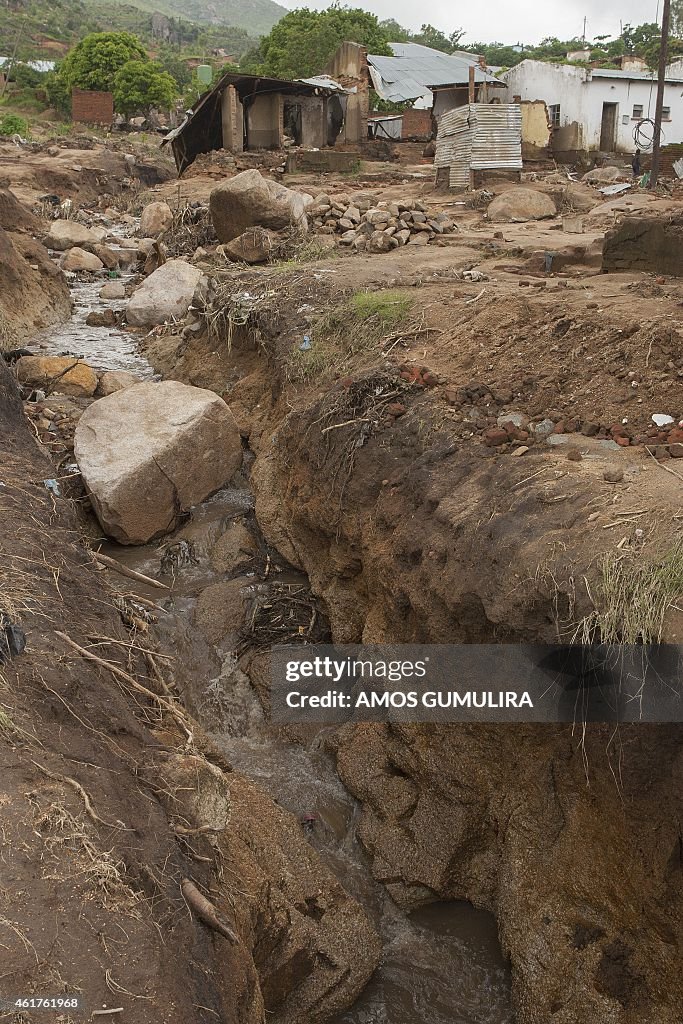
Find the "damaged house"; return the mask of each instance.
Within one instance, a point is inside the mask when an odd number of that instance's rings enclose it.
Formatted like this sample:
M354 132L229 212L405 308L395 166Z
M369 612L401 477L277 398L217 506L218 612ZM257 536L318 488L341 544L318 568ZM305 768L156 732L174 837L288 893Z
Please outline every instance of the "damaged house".
M416 43L389 43L393 56L368 54L366 48L354 42L344 42L324 70L348 90L347 111L341 137L345 143L359 143L368 138L368 120L387 122L379 132L373 127L371 133L377 136L382 134L393 139L429 136L444 112L466 104L470 101L470 89L473 82L476 101L488 102L506 86L490 72L479 56L463 51L450 55ZM381 99L397 103L412 102L413 106L400 114L400 126L396 124L397 115L378 119L370 116L370 92L372 88Z
M228 72L208 91L202 95L188 112L182 124L168 134L161 144L171 144L179 174L183 172L199 154L223 149L236 154L250 150L283 148L286 135L298 146L315 149L334 145L344 120L347 95L342 86L327 76L304 80L292 81Z
M633 132L643 121L654 117L657 76L630 59L619 70L525 60L499 76L508 87L507 98L516 102L545 101L552 130L551 143L553 156L560 160L574 161L580 153L633 153L638 145ZM662 124L665 143L680 143L683 139L683 68L679 61L667 67Z

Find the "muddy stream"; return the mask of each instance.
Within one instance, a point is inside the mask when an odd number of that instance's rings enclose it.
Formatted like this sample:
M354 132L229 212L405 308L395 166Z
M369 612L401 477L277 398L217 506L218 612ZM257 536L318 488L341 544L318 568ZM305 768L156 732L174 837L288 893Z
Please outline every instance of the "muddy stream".
M307 580L283 563L275 551L268 551L255 520L248 476L251 454L246 452L244 473L235 485L222 490L194 509L183 529L155 544L134 548L122 547L102 537L101 550L133 569L173 585L172 596L133 582L128 585L160 607L158 630L169 654L175 658L175 676L180 693L233 765L304 822L312 844L348 892L355 896L372 916L382 936L384 949L381 965L357 1003L333 1022L342 1024L512 1024L509 972L501 953L494 917L467 904L438 902L407 915L398 908L371 876L364 852L354 836L360 808L340 782L322 730L304 745L287 743L276 738L265 722L258 699L246 676L237 669L233 653L235 637L225 637L216 648L203 639L193 622L198 599L207 586L238 576L252 588L268 586L271 579L294 588L307 587ZM91 328L84 323L89 311L122 306L124 302L103 302L98 296L102 281L89 283L73 280L74 315L70 322L33 339L42 354L78 354L96 368L127 370L147 379L155 372L137 350L134 336L116 328ZM216 571L210 554L219 537L237 521L246 526L270 571L268 582L262 581L263 558L227 574Z

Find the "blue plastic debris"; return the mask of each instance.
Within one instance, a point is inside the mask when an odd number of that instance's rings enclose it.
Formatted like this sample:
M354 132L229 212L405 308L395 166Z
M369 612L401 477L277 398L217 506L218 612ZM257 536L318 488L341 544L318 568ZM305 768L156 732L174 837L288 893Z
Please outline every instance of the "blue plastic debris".
M61 487L56 479L51 478L43 481L44 486L53 494L57 497L62 497Z
M302 342L299 346L299 351L307 351L312 348L312 344L310 336L305 335Z

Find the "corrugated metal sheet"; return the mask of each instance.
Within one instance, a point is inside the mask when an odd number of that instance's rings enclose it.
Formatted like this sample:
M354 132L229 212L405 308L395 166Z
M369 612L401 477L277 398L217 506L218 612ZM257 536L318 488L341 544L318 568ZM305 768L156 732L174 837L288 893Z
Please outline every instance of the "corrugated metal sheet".
M480 67L476 59L469 60L414 43L389 43L395 56L368 55L368 62L374 88L382 98L395 102L402 102L423 96L431 87L451 85L467 85L469 80L469 68L475 66L475 84L487 83L498 86L505 85L500 80Z
M456 108L444 114L440 120L436 143L435 167L450 167L449 182L451 188L465 188L469 185L470 171L490 169L522 169L521 144L521 107L517 104L472 104Z

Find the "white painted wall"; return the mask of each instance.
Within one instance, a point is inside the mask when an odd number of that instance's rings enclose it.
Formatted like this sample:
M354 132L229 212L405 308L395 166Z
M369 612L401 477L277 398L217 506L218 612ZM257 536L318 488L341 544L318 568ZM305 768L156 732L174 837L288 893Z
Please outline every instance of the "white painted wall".
M544 100L548 106L560 104L560 128L579 122L581 139L578 147L591 151L600 150L603 103L617 103L616 149L621 152L634 153L636 148L632 132L638 120L632 117L634 105L643 105L643 117L654 117L656 90L656 82L591 74L591 69L559 64L525 60L500 76L508 85L507 102L517 95L523 100ZM666 83L664 103L671 111L671 119L663 123L664 144L683 142L683 74L680 80ZM680 70L672 68L672 72L680 74Z

